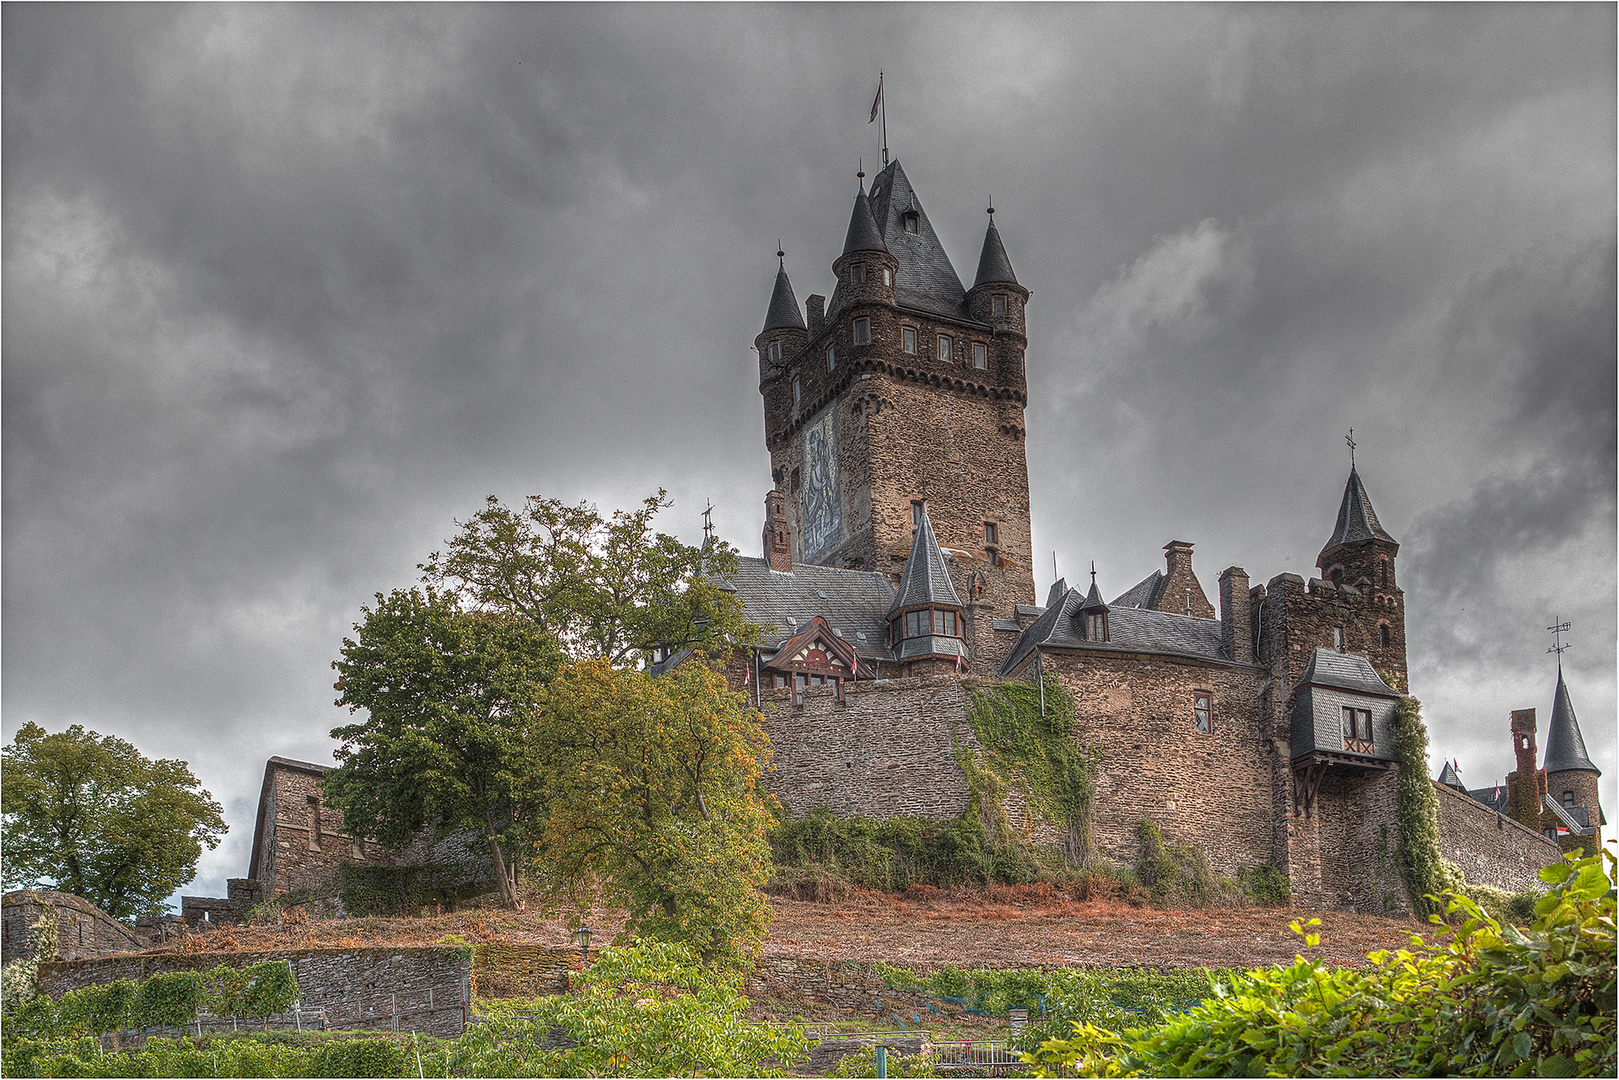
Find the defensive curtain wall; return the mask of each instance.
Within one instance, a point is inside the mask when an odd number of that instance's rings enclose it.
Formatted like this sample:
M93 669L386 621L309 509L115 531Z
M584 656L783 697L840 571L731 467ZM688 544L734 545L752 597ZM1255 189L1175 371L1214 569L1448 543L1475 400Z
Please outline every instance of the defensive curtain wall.
M40 989L54 996L85 986L176 971L208 971L219 965L240 968L265 960L289 961L299 986L299 1009L324 1012L325 1026L334 1029L399 1030L450 1037L463 1033L471 1007L471 961L466 948L408 947L403 948L320 949L217 953L167 953L52 962L40 965Z
M57 957L70 960L139 948L135 933L96 906L75 895L51 890L22 890L6 894L0 901L0 954L6 962L35 955L34 929L46 911L54 912L57 928Z

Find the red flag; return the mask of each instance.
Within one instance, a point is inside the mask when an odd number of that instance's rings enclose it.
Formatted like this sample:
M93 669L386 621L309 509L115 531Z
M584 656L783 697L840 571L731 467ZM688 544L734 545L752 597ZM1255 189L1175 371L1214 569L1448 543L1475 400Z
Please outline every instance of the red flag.
M873 101L868 122L873 122L878 118L880 104L882 100L882 84L880 80L879 89Z
M745 671L744 686L751 685L752 669L751 664L750 667Z
M958 673L964 669L965 665L963 652L958 649L955 666Z
M858 655L856 655L851 668L851 674L858 679L858 670L859 664Z

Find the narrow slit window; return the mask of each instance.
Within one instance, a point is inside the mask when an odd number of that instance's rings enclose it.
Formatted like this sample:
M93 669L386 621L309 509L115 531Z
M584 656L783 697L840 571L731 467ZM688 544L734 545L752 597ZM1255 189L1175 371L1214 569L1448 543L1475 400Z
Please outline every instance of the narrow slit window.
M883 284L889 287L893 286L893 271L889 268L884 268L883 275Z
M794 404L798 404L801 400L801 384L800 379L795 377L792 384L792 396Z
M983 370L987 369L987 350L985 344L975 342L972 346L973 365L977 369Z
M912 500L911 505L911 514L913 531L919 530L922 521L923 513L923 500Z
M859 284L865 283L866 279L866 268L864 264L856 264L852 268L852 278L854 283Z
M917 341L916 330L911 327L906 327L902 329L902 351L908 354L914 355L917 350Z
M937 357L940 362L949 363L952 358L952 338L942 335L938 339L938 350Z
M1007 312L1007 303L1005 295L997 295L992 298L992 314L999 316L1004 316Z
M773 362L780 362L782 353L780 342L772 342L769 347L769 359Z
M827 366L829 371L835 370L836 362L835 347L827 347L826 354Z
M984 541L986 545L994 545L998 544L998 528L996 522L986 521L984 524Z
M854 342L858 345L870 344L870 319L862 318L855 320L854 326Z
M1380 642L1383 647L1388 647L1391 643L1391 632L1388 624L1382 624L1379 631L1380 637Z
M1344 633L1342 627L1334 627L1333 632L1333 647L1335 651L1344 652Z

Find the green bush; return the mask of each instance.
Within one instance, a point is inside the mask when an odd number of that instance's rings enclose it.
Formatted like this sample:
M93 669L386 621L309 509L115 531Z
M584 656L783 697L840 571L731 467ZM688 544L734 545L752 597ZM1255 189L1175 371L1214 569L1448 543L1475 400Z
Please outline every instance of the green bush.
M1199 847L1183 842L1170 844L1165 841L1157 824L1149 819L1141 819L1137 833L1143 852L1135 868L1135 877L1156 902L1196 907L1218 902L1231 902L1236 898L1229 882L1217 879L1209 868L1205 854Z
M67 1038L155 1026L183 1027L193 1022L202 1008L217 1016L261 1017L289 1011L298 998L298 985L286 961L262 961L238 970L221 964L207 973L186 971L157 974L140 981L122 980L70 990L54 1000L42 994L22 1002L6 1017L8 1032L39 1038Z
M858 816L842 818L823 808L816 808L797 821L780 821L769 834L774 863L783 868L820 870L829 876L825 891L835 893L837 880L872 889L901 891L913 885L945 886L962 884L1017 883L1032 880L1036 866L1022 853L995 850L975 813L943 822L917 816L898 816L880 820Z
M1605 853L1549 866L1540 875L1553 889L1535 907L1535 919L1525 931L1502 926L1458 892L1434 903L1461 925L1431 944L1414 935L1411 949L1369 954L1369 969L1330 969L1310 959L1240 975L1196 1007L1161 1024L1129 1028L1078 1023L1069 1038L1046 1041L1029 1059L1042 1069L1087 1075L1313 1075L1612 1076L1617 1064L1614 855ZM1294 925L1311 947L1320 941L1307 926Z
M448 864L436 863L402 866L384 866L344 860L339 867L338 894L346 912L357 917L372 916L416 915L423 907L438 904L452 906L458 901L494 890L494 884L486 881L456 884L456 869Z
M938 1069L939 1057L935 1054L924 1051L917 1054L904 1054L889 1052L886 1056L886 1077L936 1077L941 1075ZM866 1046L856 1051L839 1056L829 1076L839 1078L878 1077L876 1046Z
M1185 1010L1211 995L1211 983L1230 981L1232 972L1187 969L1161 970L1145 969L965 969L949 965L930 975L920 975L907 969L879 965L876 973L893 989L924 994L975 1013L998 1017L1013 1008L1028 1009L1031 1016L1084 1022L1105 1026L1120 1027L1154 1023Z
M1242 892L1249 900L1264 906L1289 906L1291 899L1290 881L1285 871L1273 861L1254 867L1240 868L1237 873L1237 883Z

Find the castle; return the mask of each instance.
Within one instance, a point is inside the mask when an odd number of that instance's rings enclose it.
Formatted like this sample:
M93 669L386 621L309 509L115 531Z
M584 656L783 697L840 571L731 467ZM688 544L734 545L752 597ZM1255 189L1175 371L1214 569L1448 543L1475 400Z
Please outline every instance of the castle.
M1271 865L1286 875L1296 904L1376 911L1411 906L1397 865L1399 773L1392 718L1407 685L1405 601L1395 572L1400 545L1380 522L1363 479L1353 465L1312 580L1285 573L1258 585L1237 565L1218 573L1217 612L1193 569L1193 542L1169 540L1163 569L1106 601L1095 574L1079 588L1058 580L1040 604L1035 592L1024 418L1027 289L1022 287L991 215L971 288L964 288L905 172L895 160L857 192L830 300L811 294L801 309L781 261L756 347L773 486L764 500L763 557L746 557L724 582L765 636L733 656L726 674L762 711L775 756L765 784L794 815L822 806L844 815L957 817L971 796L957 751L979 749L968 714L973 690L1002 681L1057 680L1075 702L1074 738L1097 755L1091 814L1095 854L1125 864L1139 857L1138 825L1151 819L1169 839L1197 845L1221 875ZM1544 765L1536 769L1533 710L1512 714L1520 768L1506 786L1467 792L1452 765L1435 783L1441 851L1474 883L1515 891L1537 885L1537 871L1568 847L1600 844L1596 776L1560 675ZM442 852L389 853L349 838L319 790L324 767L274 757L267 765L248 882L271 892L322 887L345 861L408 865ZM1032 841L1061 844L1062 832L1014 791L1007 817ZM478 854L461 843L448 863L456 884L477 878Z

